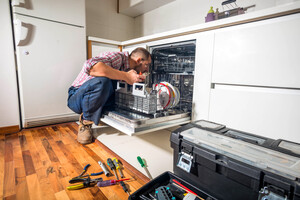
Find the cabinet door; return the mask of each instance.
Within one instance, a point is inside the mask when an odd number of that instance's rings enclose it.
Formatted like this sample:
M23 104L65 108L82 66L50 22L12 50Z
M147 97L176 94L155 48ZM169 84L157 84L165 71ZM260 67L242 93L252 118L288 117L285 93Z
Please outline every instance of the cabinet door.
M14 13L22 14L40 18L54 21L59 22L81 26L85 26L85 0L12 0L13 10Z
M299 65L300 61L299 51L300 41L300 14L293 15L267 20L241 25L223 29L215 32L215 42L213 68L212 81L215 83L220 83L244 85L256 85L276 87L296 88L300 88L300 69Z
M0 11L1 15L0 22L1 26L0 49L1 54L0 55L1 64L0 65L0 75L1 73L0 83L2 87L0 89L1 96L0 101L0 110L1 114L0 119L0 127L15 126L20 124L19 117L18 92L16 76L16 72L14 55L14 51L13 38L11 26L11 17L9 7L9 1L0 1ZM2 132L4 129L0 131L0 135ZM12 132L17 130L13 130Z
M209 120L223 124L225 124L230 127L266 137L277 139L279 138L289 140L300 143L299 130L300 108L300 90L264 88L254 87L230 86L220 85L216 85L215 89L211 89L211 95Z
M206 33L202 33L198 34L197 38L196 49L196 53L194 82L193 99L193 107L192 120L208 119L210 101L211 79L213 56L214 32L208 32Z
M120 49L118 45L108 44L101 43L97 42L92 42L91 47L91 56L93 57L97 56L102 53L109 52L116 52L120 51Z
M43 121L47 124L55 121L46 121L49 119L56 119L75 115L67 106L67 101L68 89L80 71L86 58L85 28L76 27L20 15L13 16L22 21L20 41L16 49L17 53L18 75L20 88L23 125L25 127L33 125L36 121Z

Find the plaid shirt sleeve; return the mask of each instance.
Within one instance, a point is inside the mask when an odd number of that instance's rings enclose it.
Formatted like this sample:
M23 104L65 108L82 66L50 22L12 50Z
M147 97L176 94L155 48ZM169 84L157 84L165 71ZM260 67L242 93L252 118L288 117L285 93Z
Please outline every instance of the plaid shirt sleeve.
M107 53L103 53L98 56L91 58L85 62L81 71L73 83L72 86L76 87L80 87L84 82L93 78L94 77L89 75L89 74L92 67L99 62L101 62L115 69L123 71L128 71L129 69L129 53L127 52L109 52Z
M90 70L92 67L93 66L99 62L101 62L115 69L122 70L126 70L121 68L124 66L124 68L129 68L129 66L126 66L128 61L126 62L126 58L128 60L126 57L126 54L122 52L110 52L108 53L104 53L92 58L87 61L87 64L85 69L85 73L89 74Z

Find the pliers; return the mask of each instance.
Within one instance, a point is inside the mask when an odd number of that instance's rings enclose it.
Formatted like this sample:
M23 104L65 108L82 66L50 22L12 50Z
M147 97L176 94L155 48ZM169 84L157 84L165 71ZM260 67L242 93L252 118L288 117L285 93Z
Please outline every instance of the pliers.
M91 186L96 184L98 181L102 181L103 179L101 178L91 179L90 176L95 176L103 174L103 171L96 173L94 173L83 175L87 170L90 165L91 164L87 164L84 168L82 172L79 176L73 178L68 182L72 184L72 183L83 182L82 184L72 185L67 187L67 189L72 190L74 190L83 188ZM86 177L88 178L83 178Z
M68 186L67 189L70 190L75 190L88 187L93 186L98 182L103 180L102 178L90 179L89 175L87 178L74 178L69 181L69 183L72 183L83 182L83 183L75 185Z
M87 164L84 168L82 173L78 176L77 177L73 177L71 180L78 178L80 178L92 176L97 176L103 174L103 171L96 173L94 173L83 175L87 170L90 165L91 164Z

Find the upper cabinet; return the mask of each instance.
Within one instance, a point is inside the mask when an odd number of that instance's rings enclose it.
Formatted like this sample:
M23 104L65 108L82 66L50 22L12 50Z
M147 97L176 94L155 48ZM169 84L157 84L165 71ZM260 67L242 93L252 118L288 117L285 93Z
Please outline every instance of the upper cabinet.
M85 0L50 0L52 1L44 0L12 0L13 12L17 14L28 15L33 17L40 18L48 20L53 21L74 25L81 26L85 27Z
M176 0L118 0L118 12L125 15L132 17L136 17L152 10L167 4Z
M299 52L300 40L300 14L294 14L292 15L240 25L218 30L215 34L214 60L213 64L212 83L231 84L274 87L296 88L300 88L300 78L299 80L300 70L299 66L300 60Z

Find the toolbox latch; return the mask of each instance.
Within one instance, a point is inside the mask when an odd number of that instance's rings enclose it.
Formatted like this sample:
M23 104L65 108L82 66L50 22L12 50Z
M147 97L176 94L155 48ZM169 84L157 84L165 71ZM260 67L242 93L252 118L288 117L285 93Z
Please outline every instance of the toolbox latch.
M273 191L270 191L268 187L266 187L262 188L259 192L259 195L258 200L287 200L287 196L283 197L278 195L277 194L272 192Z
M179 157L178 161L177 166L187 172L190 173L193 157L192 155L182 152L179 153Z

